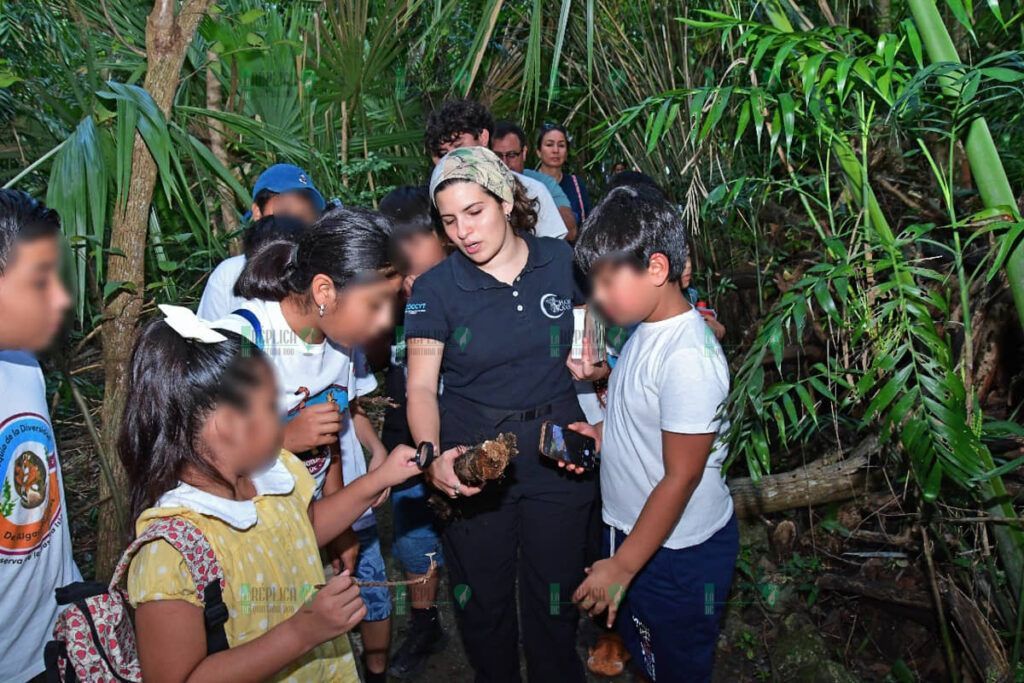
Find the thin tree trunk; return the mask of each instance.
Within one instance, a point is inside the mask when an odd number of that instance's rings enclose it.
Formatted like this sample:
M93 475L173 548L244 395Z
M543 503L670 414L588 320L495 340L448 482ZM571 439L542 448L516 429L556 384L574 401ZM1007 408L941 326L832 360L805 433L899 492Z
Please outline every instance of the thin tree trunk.
M207 50L206 91L206 100L207 110L222 112L222 100L221 84L214 67L219 58L215 52ZM236 233L240 224L239 217L235 209L234 192L223 182L217 182L223 231L227 234ZM225 134L223 122L211 117L209 121L209 138L211 151L221 164L231 172L232 168L225 144ZM239 245L237 239L231 242L231 253L236 253Z
M145 281L145 251L148 221L153 193L157 179L157 166L140 135L136 134L132 157L132 171L125 203L114 211L107 279L127 283L127 287L113 297L105 306L102 337L105 384L102 412L104 449L114 455L121 415L127 399L126 369L142 307ZM174 0L156 0L147 21L146 34L147 71L143 85L165 116L169 114L187 50L199 22L209 7L211 0L184 0L176 14ZM120 519L110 501L109 483L100 479L100 501L108 501L99 507L96 570L97 577L108 577L131 530L130 520ZM122 490L127 489L125 472L115 457L112 470L114 486Z
M879 34L883 34L891 32L892 28L892 13L891 0L877 0L876 5L877 26Z

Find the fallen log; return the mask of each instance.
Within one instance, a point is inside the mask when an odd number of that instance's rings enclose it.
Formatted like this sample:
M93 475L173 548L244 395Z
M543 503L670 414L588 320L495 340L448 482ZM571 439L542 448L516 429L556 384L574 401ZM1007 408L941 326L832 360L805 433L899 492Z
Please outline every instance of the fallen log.
M953 621L955 631L981 680L999 683L1010 680L1010 665L1002 642L989 621L982 613L975 602L948 578L941 578L940 589Z
M814 583L823 590L852 594L873 599L883 603L921 610L929 613L933 610L931 597L926 591L909 589L892 583L886 583L854 577L849 577L836 574L821 574Z
M743 519L785 510L845 500L867 492L870 459L880 451L879 439L873 435L868 437L844 456L842 450L831 453L800 468L788 472L764 476L756 483L750 478L733 479L728 481L737 515Z

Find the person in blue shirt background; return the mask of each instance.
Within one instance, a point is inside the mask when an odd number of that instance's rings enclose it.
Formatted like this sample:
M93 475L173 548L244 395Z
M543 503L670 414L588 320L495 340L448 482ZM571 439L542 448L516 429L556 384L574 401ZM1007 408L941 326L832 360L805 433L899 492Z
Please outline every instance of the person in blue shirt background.
M491 144L492 151L513 171L542 182L549 191L568 230L565 240L573 242L579 229L571 201L557 181L549 175L533 169L525 168L525 162L529 151L526 134L518 125L506 120L500 120L495 123Z
M583 419L566 361L571 346L574 304L583 302L574 278L571 247L561 240L533 236L536 214L519 181L491 151L480 146L455 149L439 161L430 181L431 194L446 235L457 251L415 281L405 317L408 368L407 413L413 439L445 449L425 473L430 484L451 498L456 517L442 529L443 548L451 586L467 586L456 612L464 648L479 681L520 681L518 643L523 642L529 680L583 682L586 676L575 646L578 613L569 602L569 591L583 577L591 513L597 493L596 476L571 476L538 452L542 422L564 425ZM502 479L479 489L461 484L452 467L460 448L506 432L516 435L519 452ZM438 385L443 378L444 392L438 397Z

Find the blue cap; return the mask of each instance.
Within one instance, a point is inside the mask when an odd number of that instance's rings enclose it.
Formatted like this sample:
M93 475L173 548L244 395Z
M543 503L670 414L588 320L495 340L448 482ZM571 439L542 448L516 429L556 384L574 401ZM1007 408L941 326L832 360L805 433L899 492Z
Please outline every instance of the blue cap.
M308 191L318 213L323 213L326 204L324 198L315 186L307 173L302 169L294 165L281 163L273 165L265 170L257 179L253 189L253 199L262 191L267 190L276 193L282 193L300 191Z

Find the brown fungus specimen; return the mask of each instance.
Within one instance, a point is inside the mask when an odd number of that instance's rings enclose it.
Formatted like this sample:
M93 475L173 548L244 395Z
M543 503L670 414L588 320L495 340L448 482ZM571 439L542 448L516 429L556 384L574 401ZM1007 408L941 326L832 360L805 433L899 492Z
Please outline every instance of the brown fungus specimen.
M518 454L516 435L509 433L504 433L491 440L486 441L468 449L454 461L454 470L456 475L462 483L471 486L478 487L488 481L500 479L512 458Z
M465 486L480 487L487 482L501 479L509 463L518 453L516 435L509 433L503 433L494 438L468 448L454 460L453 467L456 475ZM450 499L443 495L434 493L428 501L440 520L446 521L452 518L454 510Z

